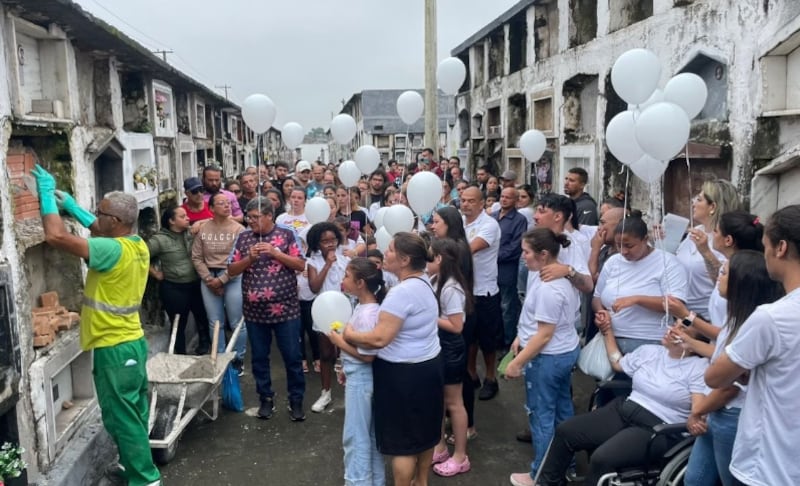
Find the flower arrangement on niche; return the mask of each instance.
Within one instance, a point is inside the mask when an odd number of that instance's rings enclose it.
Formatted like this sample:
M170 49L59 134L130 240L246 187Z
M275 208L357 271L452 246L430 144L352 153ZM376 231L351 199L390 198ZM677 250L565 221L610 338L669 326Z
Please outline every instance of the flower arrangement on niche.
M156 115L162 123L168 116L166 106L169 101L168 97L162 92L156 91L155 93L156 111Z
M17 445L6 442L0 448L0 485L2 485L5 479L11 479L19 477L27 466L25 462L22 459L23 449Z

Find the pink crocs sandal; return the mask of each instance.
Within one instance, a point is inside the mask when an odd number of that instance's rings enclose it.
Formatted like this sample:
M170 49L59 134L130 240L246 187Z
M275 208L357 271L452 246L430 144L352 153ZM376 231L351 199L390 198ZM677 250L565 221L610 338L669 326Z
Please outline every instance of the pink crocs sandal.
M449 452L447 448L438 453L434 452L432 460L432 465L437 465L444 462L449 460L450 456Z
M470 471L471 467L468 457L465 456L463 462L459 464L452 457L442 463L437 464L433 467L433 471L438 475L445 477L449 477Z

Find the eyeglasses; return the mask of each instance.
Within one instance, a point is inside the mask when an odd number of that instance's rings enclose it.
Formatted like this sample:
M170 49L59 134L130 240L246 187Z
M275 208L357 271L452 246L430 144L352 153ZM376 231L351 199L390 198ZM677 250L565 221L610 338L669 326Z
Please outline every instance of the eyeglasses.
M205 191L204 188L200 187L201 188L196 188L189 191L191 194L195 195L206 192Z
M231 191L235 194L241 194L242 192L242 190L233 190L235 191Z
M95 216L99 218L104 216L113 218L118 220L119 222L120 218L112 214L104 212L99 209L98 208L95 212Z
M255 221L257 220L264 215L259 214L251 215L249 214L244 217L249 221Z

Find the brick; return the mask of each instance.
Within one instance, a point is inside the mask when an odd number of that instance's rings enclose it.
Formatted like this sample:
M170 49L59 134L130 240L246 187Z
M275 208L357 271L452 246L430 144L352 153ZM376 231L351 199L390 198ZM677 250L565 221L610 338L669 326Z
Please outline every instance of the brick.
M59 309L58 306L44 306L40 307L37 307L32 309L32 314L35 315L39 315L46 314L55 315Z
M34 317L33 321L33 325L34 335L43 335L51 333L50 322L51 317L47 315L40 315Z
M53 343L54 339L54 335L50 334L46 335L40 336L35 336L33 340L34 347L44 347L49 345Z
M69 312L67 308L63 306L60 305L56 307L56 315L65 315Z
M15 220L18 221L23 221L29 219L40 218L40 214L38 210L35 211L31 210L32 211L27 211L23 213L15 213Z
M59 330L60 317L56 316L50 318L49 323L50 329L52 334L57 334Z
M45 308L50 307L59 307L59 294L55 291L50 291L44 293L40 295L41 306Z
M79 324L81 318L79 313L75 312L69 312L68 315L69 316L71 320L73 325L75 324Z
M57 316L58 324L58 330L63 331L71 329L74 325L73 321L68 314L65 314Z

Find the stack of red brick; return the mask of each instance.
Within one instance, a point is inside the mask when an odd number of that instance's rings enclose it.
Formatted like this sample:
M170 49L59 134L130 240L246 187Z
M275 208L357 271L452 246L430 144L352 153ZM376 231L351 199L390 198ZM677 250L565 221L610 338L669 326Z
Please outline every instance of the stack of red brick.
M59 331L68 330L80 322L80 315L75 312L70 312L64 307L60 305L58 292L53 291L44 293L40 296L41 306L33 309L34 347L42 347L47 346L53 343Z

